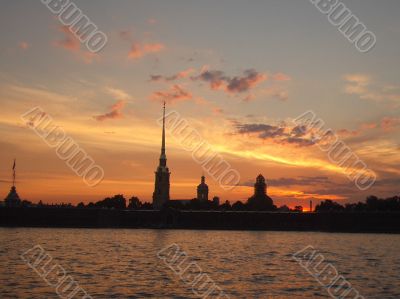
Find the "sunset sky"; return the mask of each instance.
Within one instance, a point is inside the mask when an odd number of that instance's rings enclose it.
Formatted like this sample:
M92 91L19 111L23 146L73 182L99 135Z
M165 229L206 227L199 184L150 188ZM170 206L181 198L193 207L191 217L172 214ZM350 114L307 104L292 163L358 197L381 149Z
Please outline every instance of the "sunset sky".
M17 158L17 189L21 198L37 202L87 202L122 193L128 198L134 195L145 201L151 200L161 144L161 129L157 121L162 112L162 100L167 101L167 111L175 110L240 173L240 185L227 192L212 178L207 178L211 197L217 195L224 201L246 200L253 192L252 185L259 172L266 177L269 194L277 205L308 205L311 199L316 203L324 199L338 200L342 203L359 201L372 194L383 197L399 195L400 175L400 2L396 0L363 0L343 1L351 10L377 37L377 44L369 53L360 53L328 20L310 1L270 0L239 1L117 0L75 1L76 5L108 36L108 44L97 54L93 54L38 0L6 0L1 2L0 19L0 133L0 195L2 200L10 190L13 158ZM308 110L314 111L377 175L377 181L369 190L360 191L322 151L306 137L293 138L294 119ZM95 187L88 187L21 119L20 115L38 105L104 169L105 179ZM167 133L167 162L171 172L171 197L175 199L194 198L203 170L171 134Z

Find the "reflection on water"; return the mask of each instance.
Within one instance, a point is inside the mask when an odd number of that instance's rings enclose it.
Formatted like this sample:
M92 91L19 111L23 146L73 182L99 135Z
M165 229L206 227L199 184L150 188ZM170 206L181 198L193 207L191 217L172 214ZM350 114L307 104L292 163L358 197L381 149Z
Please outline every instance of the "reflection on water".
M327 292L292 258L292 254L308 245L312 245L366 298L400 298L400 287L398 281L400 270L400 235L310 233L304 232L266 232L220 231L159 230L67 229L44 229L28 228L8 229L0 228L0 298L58 298L53 288L47 286L39 276L21 260L20 254L38 243L94 298L196 298L191 291L157 256L157 251L175 242L232 298L329 298Z

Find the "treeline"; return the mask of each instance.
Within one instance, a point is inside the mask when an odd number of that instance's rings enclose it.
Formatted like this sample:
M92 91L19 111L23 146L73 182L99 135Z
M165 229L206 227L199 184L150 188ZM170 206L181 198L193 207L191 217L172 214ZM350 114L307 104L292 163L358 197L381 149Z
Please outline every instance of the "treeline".
M130 198L127 202L123 195L119 194L112 197L108 197L100 201L94 203L92 202L86 205L82 202L77 205L77 208L98 208L117 209L121 209L121 210L125 209L140 210L140 209L147 210L152 209L152 205L149 203L142 203L139 198L134 196Z
M336 212L340 211L355 212L382 211L400 211L400 197L396 196L383 199L381 199L375 196L368 196L365 202L350 203L343 205L340 204L331 200L326 200L317 205L315 211L318 212Z
M262 204L263 203L256 204L249 202L244 203L240 201L238 201L232 204L228 201L226 201L222 204L219 203L219 197L214 197L212 201L201 201L195 198L187 201L169 201L165 207L166 208L171 208L181 210L226 211L269 211L292 212L303 212L303 206L297 206L293 209L291 209L285 205L278 208L274 205ZM115 196L93 203L92 202L86 205L83 203L78 203L77 208L97 208L120 209L143 210L149 210L153 209L152 204L148 203L143 203L135 196L126 201L123 195L115 195Z
M219 204L219 198L215 197L212 201L205 202L194 199L187 201L170 201L165 208L172 208L180 210L194 210L227 211L265 211L288 212L303 212L303 206L297 206L292 209L285 205L278 208L274 205L259 203L255 204L248 201L245 203L238 201L232 204L226 200L223 204ZM400 211L400 197L396 196L382 199L375 196L368 196L365 202L349 203L342 205L340 203L330 200L326 200L319 203L315 208L315 212L360 212L383 211ZM134 196L127 201L123 195L119 194L112 197L108 197L102 200L85 204L82 202L75 206L69 203L49 204L45 204L41 201L37 204L24 200L19 207L44 207L94 209L114 209L123 210L127 209L134 210L153 210L152 203L141 202L139 198Z

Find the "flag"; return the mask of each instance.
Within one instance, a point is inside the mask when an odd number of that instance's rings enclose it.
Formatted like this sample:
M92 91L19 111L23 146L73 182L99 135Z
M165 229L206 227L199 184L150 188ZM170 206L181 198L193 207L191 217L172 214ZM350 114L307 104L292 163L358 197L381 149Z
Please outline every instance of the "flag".
M13 170L15 170L16 164L16 159L14 159Z

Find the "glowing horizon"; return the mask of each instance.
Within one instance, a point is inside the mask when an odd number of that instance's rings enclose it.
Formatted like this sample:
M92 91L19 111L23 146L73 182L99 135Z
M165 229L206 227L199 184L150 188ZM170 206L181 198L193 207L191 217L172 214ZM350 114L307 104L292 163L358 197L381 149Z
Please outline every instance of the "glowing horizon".
M287 4L275 1L248 6L238 1L234 10L228 0L216 3L207 0L201 3L159 2L157 9L147 1L126 2L115 5L103 0L95 3L76 3L109 38L101 52L93 53L41 3L8 1L0 13L5 26L0 29L2 40L0 82L1 119L0 200L6 197L10 187L12 160L17 158L17 188L21 198L37 202L72 203L97 201L115 194L124 194L127 199L134 195L150 203L154 186L154 172L158 163L161 144L161 129L157 121L161 114L162 101L167 101L167 111L175 111L241 175L239 185L228 192L206 172L211 197L218 196L223 201L246 201L252 194L252 185L260 172L266 178L269 194L277 205L308 207L309 200L313 200L314 206L324 199L338 200L344 203L362 201L371 194L383 197L398 195L400 156L400 83L398 77L399 61L394 49L399 48L399 21L396 14L400 5L394 2L381 9L385 18L379 19L371 13L378 4L368 3L369 11L362 10L364 4L356 0L352 7L377 35L377 45L369 53L360 53L308 3ZM41 107L104 171L104 180L94 188L89 187L21 119L21 115L37 106ZM325 153L316 146L312 131L303 135L293 120L308 110L314 111L325 123L377 176L377 182L368 190L360 190L344 174L343 168L331 162ZM192 159L192 153L185 150L173 134L167 131L167 157L171 175L171 199L193 199L204 169ZM208 12L210 6L215 8L205 23L199 12ZM301 43L293 36L303 36Z

